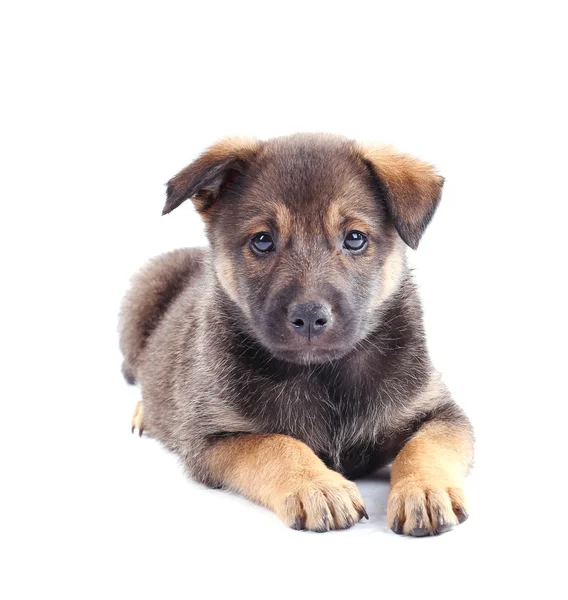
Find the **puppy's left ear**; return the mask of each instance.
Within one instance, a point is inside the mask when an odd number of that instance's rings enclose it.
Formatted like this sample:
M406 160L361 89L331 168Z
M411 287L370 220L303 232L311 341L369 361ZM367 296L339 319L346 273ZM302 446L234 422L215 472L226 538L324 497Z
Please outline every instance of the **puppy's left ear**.
M198 212L205 218L207 212L219 198L222 194L223 190L230 187L237 176L245 171L248 165L259 151L261 144L258 140L238 138L225 138L215 144L208 149L192 163L177 174L167 183L167 200L162 212L163 215L169 213L188 199L192 200Z
M433 166L410 156L398 153L387 147L358 146L358 151L376 179L394 225L404 242L413 249L417 248L420 240L440 201L444 179L438 174Z

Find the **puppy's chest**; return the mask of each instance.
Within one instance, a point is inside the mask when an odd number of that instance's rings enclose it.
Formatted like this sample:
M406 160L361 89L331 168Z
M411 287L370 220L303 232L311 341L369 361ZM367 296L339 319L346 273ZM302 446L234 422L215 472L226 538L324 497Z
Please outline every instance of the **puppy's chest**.
M300 377L292 380L260 386L261 392L249 406L247 411L261 431L268 433L280 433L292 436L305 442L332 468L352 475L368 471L371 466L378 466L385 430L379 394L355 388L347 389L332 381L327 382L307 377Z

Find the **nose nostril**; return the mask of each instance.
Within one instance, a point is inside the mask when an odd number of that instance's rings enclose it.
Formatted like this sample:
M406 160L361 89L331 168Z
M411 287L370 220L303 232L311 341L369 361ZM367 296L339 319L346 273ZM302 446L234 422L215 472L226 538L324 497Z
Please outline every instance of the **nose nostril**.
M317 303L305 303L290 306L287 312L289 327L294 330L294 334L311 339L325 334L333 325L333 317L331 313L331 309L325 305Z

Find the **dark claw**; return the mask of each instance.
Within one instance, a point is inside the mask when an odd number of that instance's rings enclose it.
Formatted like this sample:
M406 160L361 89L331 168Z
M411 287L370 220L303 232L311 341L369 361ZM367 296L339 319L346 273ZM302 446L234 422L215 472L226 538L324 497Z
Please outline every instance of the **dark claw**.
M360 507L359 512L361 518L365 517L368 521L369 519L369 517L366 511L365 507Z
M133 435L135 428L135 427L136 426L132 425L131 432Z
M325 517L323 519L323 525L317 529L318 533L322 533L325 531L329 531L329 518L326 514Z
M347 526L348 528L353 526L354 524L354 519L349 515L346 520L347 522Z
M298 515L295 520L294 524L290 527L292 527L292 529L297 530L299 531L303 529L302 517L299 515Z
M330 524L328 516L326 515L323 519L323 523L321 527L318 527L315 531L319 533L326 532L330 530Z
M411 535L415 537L421 537L428 536L429 532L427 528L421 527L417 527L412 530L411 531Z
M455 513L457 517L460 524L464 522L468 519L469 516L466 510L462 507L458 507L458 508L454 510Z
M142 437L144 430L144 428L140 428L139 431L139 437Z
M395 516L392 527L392 531L399 535L403 533L403 529L399 518Z
M446 532L451 529L452 529L453 525L446 520L443 513L439 509L436 513L437 520L437 524L435 532L436 534L440 534Z
M451 524L447 522L439 522L436 529L436 534L439 534L444 533L452 529L452 524Z

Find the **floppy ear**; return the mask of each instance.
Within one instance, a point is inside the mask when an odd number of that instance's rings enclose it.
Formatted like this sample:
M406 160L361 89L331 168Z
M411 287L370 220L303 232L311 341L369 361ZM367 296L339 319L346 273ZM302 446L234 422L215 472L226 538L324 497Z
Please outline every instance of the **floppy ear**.
M444 178L437 174L433 166L407 155L399 154L387 147L372 147L358 146L359 152L376 178L387 206L388 211L395 227L401 237L407 245L414 249L418 247L419 242L440 201Z
M200 214L204 215L220 195L224 187L229 187L237 175L245 171L248 162L257 154L261 144L256 140L237 138L226 138L212 146L193 162L170 180L167 185L167 200L162 212L163 215L169 213L188 199L192 199L196 208Z

